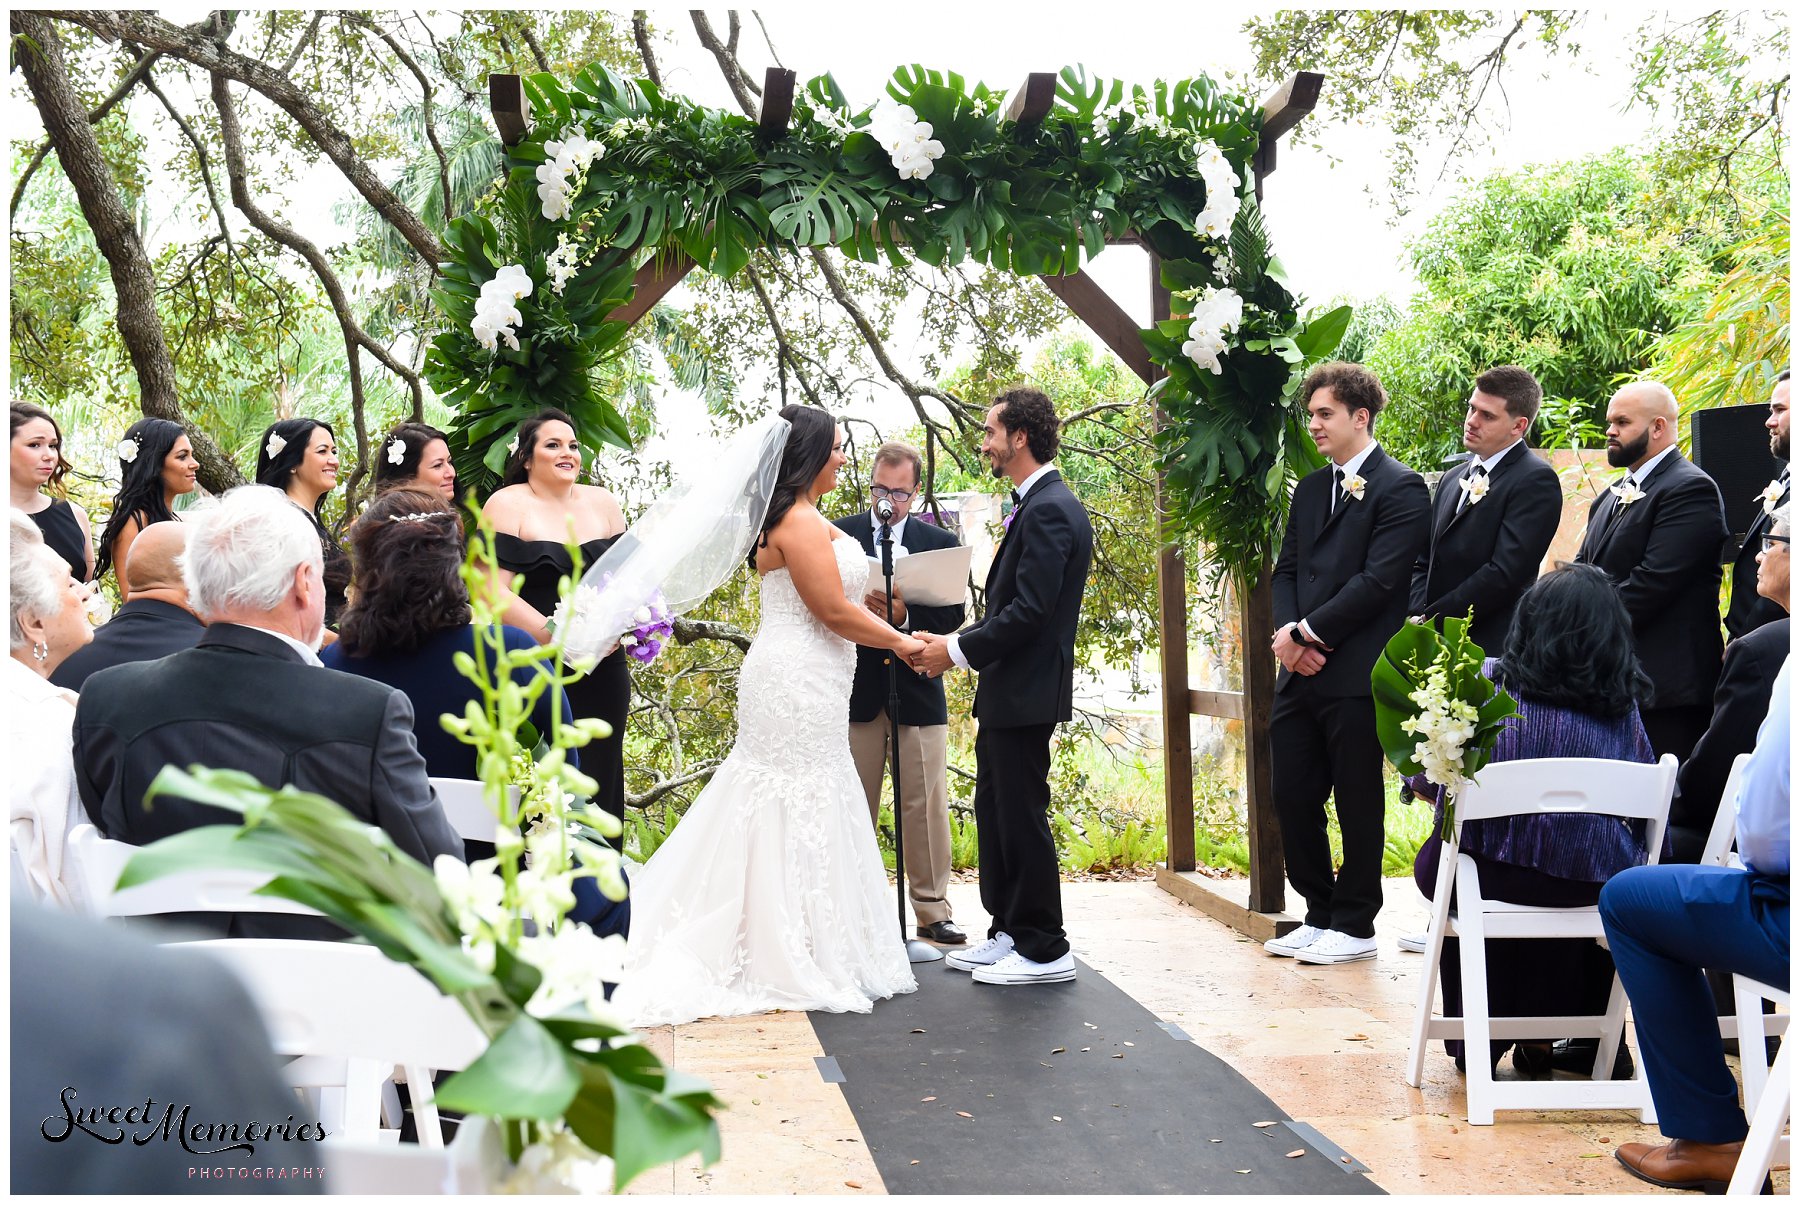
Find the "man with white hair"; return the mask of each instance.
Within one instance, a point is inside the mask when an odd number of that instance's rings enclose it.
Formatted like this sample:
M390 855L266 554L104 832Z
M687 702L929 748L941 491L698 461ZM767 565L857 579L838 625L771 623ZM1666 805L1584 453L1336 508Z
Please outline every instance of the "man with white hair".
M279 490L246 485L229 491L218 504L188 513L187 549L180 559L190 605L209 625L196 647L157 660L109 667L86 680L73 726L76 776L86 813L105 836L139 845L197 826L240 822L230 811L169 796L145 806L145 791L164 766L200 765L246 771L267 787L290 785L326 796L387 833L400 850L428 865L439 853L462 857L462 845L435 796L413 734L414 714L406 695L374 680L323 669L315 655L323 634L324 598L320 544L312 524ZM183 914L176 920L234 937L342 937L342 929L317 917Z
M1599 566L1613 581L1632 621L1637 656L1655 691L1641 714L1653 751L1686 759L1709 724L1723 650L1718 608L1727 527L1719 489L1710 476L1685 459L1677 446L1678 408L1672 392L1662 383L1641 380L1619 388L1607 408L1607 457L1611 466L1629 471L1594 501L1577 561Z

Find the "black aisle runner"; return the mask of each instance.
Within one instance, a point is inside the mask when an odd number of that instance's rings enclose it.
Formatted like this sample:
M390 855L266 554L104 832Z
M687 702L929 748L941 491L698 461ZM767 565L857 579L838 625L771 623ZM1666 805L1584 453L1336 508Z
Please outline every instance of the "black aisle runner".
M876 1004L873 1015L813 1013L811 1022L827 1055L821 1071L838 1079L890 1193L1223 1193L1380 1194L1357 1165L1307 1127L1294 1128L1265 1095L1214 1055L1171 1033L1149 1011L1083 963L1075 983L1036 987L983 986L940 962L917 966L918 992Z

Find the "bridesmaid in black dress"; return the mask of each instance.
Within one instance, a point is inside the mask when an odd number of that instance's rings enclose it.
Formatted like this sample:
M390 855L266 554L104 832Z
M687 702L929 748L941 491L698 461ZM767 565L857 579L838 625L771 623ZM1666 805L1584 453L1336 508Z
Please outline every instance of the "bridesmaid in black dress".
M63 456L60 429L48 411L29 402L11 402L11 506L27 514L42 532L46 544L68 562L77 581L91 580L94 562L90 519L83 508L64 497L63 480L74 466Z
M94 577L97 581L114 568L121 603L129 601L130 593L123 569L132 543L143 529L155 523L176 520L174 500L197 489L198 462L189 439L177 422L148 416L132 424L115 447L119 460L121 485L112 502L107 523L97 543Z
M280 489L309 517L321 541L326 612L326 644L335 640L338 618L345 605L352 572L349 554L323 524L320 514L325 497L335 488L338 478L339 459L333 428L322 420L298 417L277 421L264 431L258 453L256 483Z
M483 512L495 529L495 554L503 575L523 574L516 588L518 601L508 608L506 619L546 644L552 640L546 622L559 604L558 582L574 570L566 545L572 540L580 546L583 573L622 535L626 525L615 497L602 487L579 484L582 456L572 419L561 411L547 409L520 425L515 448L506 464L501 487L484 503ZM566 690L576 718L602 718L613 728L613 736L582 748L581 767L600 784L595 804L622 820L624 807L623 742L630 701L630 677L625 654L616 651Z

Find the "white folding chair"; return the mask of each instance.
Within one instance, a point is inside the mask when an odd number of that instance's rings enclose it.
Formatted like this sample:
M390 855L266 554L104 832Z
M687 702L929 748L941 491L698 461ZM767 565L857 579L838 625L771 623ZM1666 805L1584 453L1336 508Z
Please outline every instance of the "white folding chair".
M484 785L480 780L442 777L432 777L430 781L452 826L463 840L493 843L499 821L487 804L483 795ZM509 798L516 807L518 797L517 787L509 787Z
M1735 801L1744 771L1750 759L1750 753L1743 753L1734 758L1720 797L1720 801L1700 859L1700 865L1727 866L1734 864L1733 852L1735 839Z
M67 855L72 862L75 878L93 914L103 918L159 915L186 912L243 912L318 915L314 909L289 900L253 894L274 876L265 871L226 869L201 869L167 876L120 891L116 886L128 860L140 850L139 846L103 837L92 824L81 824L70 832Z
M1458 851L1455 840L1463 823L1521 815L1597 814L1644 821L1649 863L1658 859L1675 782L1677 759L1667 754L1656 765L1578 758L1535 759L1489 764L1455 800L1456 832L1442 850L1405 1082L1416 1088L1421 1083L1427 1044L1431 1038L1461 1038L1466 1046L1468 1122L1477 1125L1493 1125L1495 1109L1635 1110L1646 1124L1655 1121L1654 1105L1642 1072L1629 1081L1598 1078L1611 1070L1622 1035L1627 1000L1615 973L1606 1013L1600 1017L1499 1018L1489 1016L1486 943L1491 940L1534 938L1601 938L1603 931L1597 907L1555 908L1510 904L1483 897L1476 861ZM1492 1038L1543 1040L1563 1037L1598 1037L1594 1080L1495 1082L1487 1055ZM1459 936L1464 1016L1432 1017L1444 939ZM1450 913L1453 883L1457 915Z
M1734 1195L1757 1195L1772 1166L1790 1160L1790 1139L1782 1133L1790 1120L1792 1087L1788 1064L1790 1045L1784 1040L1771 1069L1766 1066L1765 1022L1780 1022L1775 1028L1785 1031L1787 1016L1766 1017L1761 1010L1765 998L1784 1008L1791 1008L1789 992L1741 975L1733 975L1738 1027L1745 1110L1751 1124L1727 1191Z
M321 1144L328 1178L324 1181L327 1192L338 1195L490 1195L496 1192L508 1169L499 1132L488 1117L472 1117L461 1122L450 1144L438 1149L350 1141L333 1136Z
M170 945L170 951L223 961L245 984L263 1016L277 1053L297 1059L285 1069L292 1087L307 1089L345 1085L344 1100L335 1131L322 1110L321 1122L331 1131L362 1142L394 1134L379 1128L380 1088L396 1065L405 1069L421 1146L442 1147L442 1136L432 1091L433 1071L463 1069L485 1049L488 1041L459 1005L412 967L395 962L373 947L348 943L269 939L223 939Z

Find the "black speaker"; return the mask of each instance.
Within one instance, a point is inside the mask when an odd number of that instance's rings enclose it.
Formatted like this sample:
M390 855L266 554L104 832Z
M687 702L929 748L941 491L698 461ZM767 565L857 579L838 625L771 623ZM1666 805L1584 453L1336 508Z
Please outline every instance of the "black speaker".
M1713 479L1721 491L1729 531L1740 540L1762 505L1761 489L1780 473L1782 466L1770 449L1770 435L1764 425L1769 415L1768 405L1742 405L1698 410L1690 416L1692 460Z

